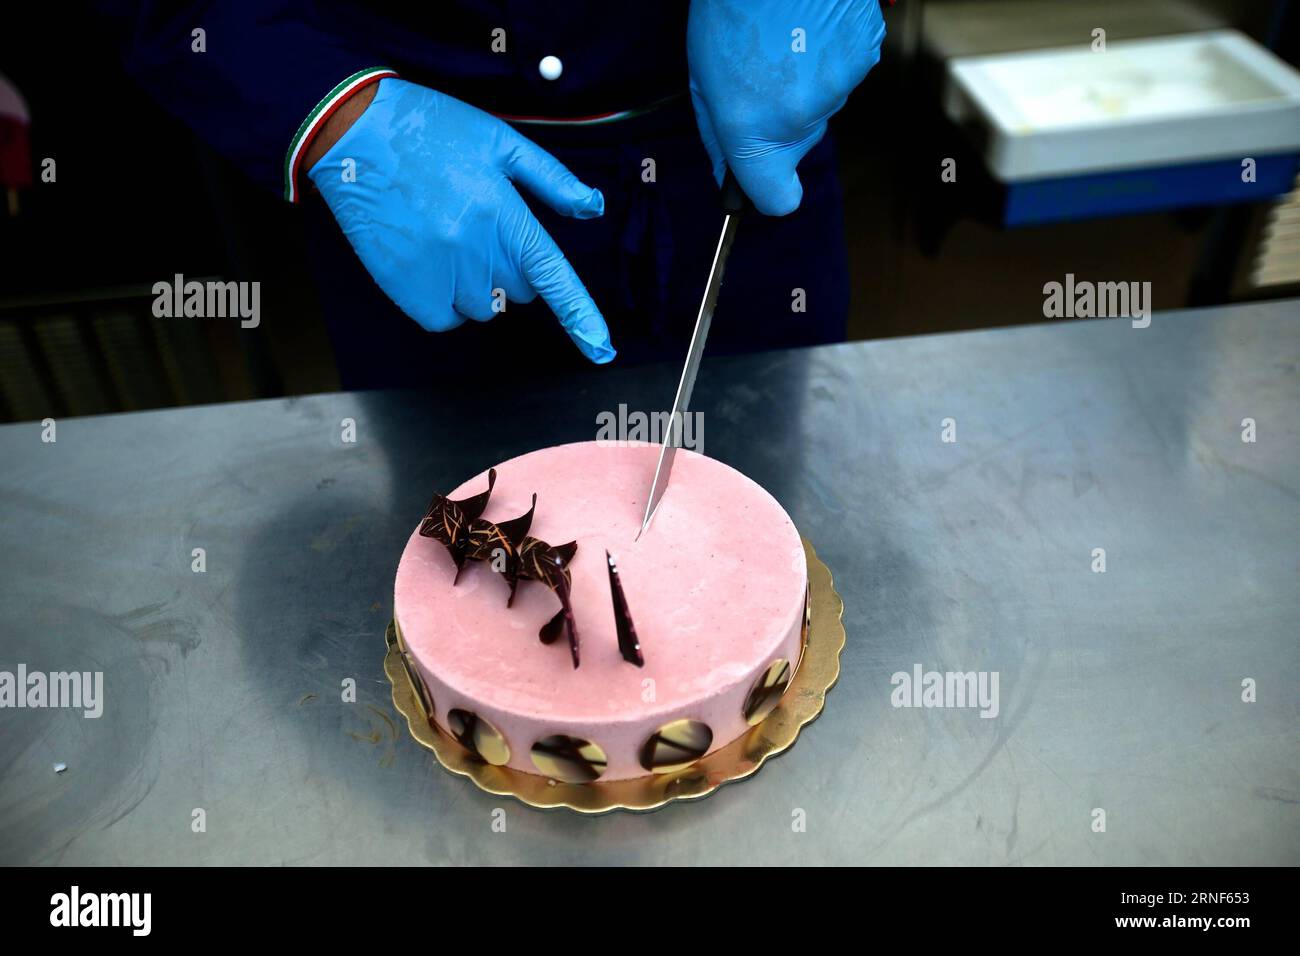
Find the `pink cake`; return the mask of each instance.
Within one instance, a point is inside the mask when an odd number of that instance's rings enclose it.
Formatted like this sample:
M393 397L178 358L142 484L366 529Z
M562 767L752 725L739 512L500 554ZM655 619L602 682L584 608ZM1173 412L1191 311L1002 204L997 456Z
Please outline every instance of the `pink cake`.
M618 780L678 769L742 736L775 706L799 662L806 627L807 567L799 533L778 503L756 483L717 460L679 450L669 486L647 532L636 540L658 453L657 446L585 443L545 448L496 466L496 483L481 518L499 524L528 512L534 492L538 496L529 535L553 546L578 542L569 564L571 605L581 653L576 669L565 637L544 645L538 634L562 606L556 591L536 580L521 580L510 608L508 581L485 560L467 560L459 576L449 547L416 531L405 548L396 576L394 614L402 644L433 723L491 763L571 782ZM644 663L639 667L620 652L606 551L613 556ZM454 500L473 498L489 489L486 471L445 496Z

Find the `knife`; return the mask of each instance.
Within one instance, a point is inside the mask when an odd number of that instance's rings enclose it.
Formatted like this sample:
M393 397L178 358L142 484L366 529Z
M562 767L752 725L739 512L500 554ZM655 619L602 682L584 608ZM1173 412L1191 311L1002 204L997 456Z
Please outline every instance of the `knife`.
M752 205L737 182L732 172L728 169L722 185L722 204L724 219L706 287L692 335L687 357L677 389L667 432L663 440L638 539L647 529L667 487L677 450L680 445L680 433L684 415L688 409L717 301L729 254L742 216Z

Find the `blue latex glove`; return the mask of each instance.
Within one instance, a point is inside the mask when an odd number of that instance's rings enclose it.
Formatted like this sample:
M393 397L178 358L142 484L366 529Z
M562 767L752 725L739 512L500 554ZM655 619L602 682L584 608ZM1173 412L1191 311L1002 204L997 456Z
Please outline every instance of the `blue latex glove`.
M363 264L384 292L408 315L430 331L446 331L470 319L485 321L494 318L494 290L501 289L508 301L527 302L540 293L583 354L601 364L615 356L605 321L578 276L516 190L517 183L561 214L586 219L604 214L602 193L585 185L554 158L499 119L451 97L398 79L383 79L371 104L309 172ZM355 182L345 175L348 159L355 161Z
M698 127L720 185L728 167L760 213L782 216L795 210L803 197L796 169L798 163L824 136L828 122L879 59L885 28L878 0L691 0L687 37L690 85ZM795 52L799 39L794 31L802 29L805 52Z

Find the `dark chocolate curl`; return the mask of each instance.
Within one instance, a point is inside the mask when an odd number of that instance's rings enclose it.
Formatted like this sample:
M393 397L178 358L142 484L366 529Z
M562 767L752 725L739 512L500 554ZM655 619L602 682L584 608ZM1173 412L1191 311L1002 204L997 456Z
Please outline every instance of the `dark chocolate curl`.
M496 479L495 468L489 470L487 491L466 499L453 500L439 494L435 494L419 527L419 535L434 538L447 548L456 566L456 574L453 580L454 586L469 554L471 523L480 517L488 504Z
M436 540L447 548L456 565L458 573L463 564L466 556L466 546L468 542L467 526L468 522L458 504L440 495L435 495L419 527L419 534Z
M524 579L540 581L553 589L561 578L571 580L567 567L576 552L577 546L576 541L552 548L545 542L530 536L525 539L519 551L519 576Z
M509 586L507 607L511 607L519 576L519 551L525 540L534 515L537 497L534 493L529 511L519 517L495 524L480 518L470 525L468 554L470 558L487 561L504 576ZM499 559L502 563L498 570L496 563Z
M565 612L562 606L555 614L539 631L539 640L545 645L553 644L560 636L564 629L565 621Z
M576 553L577 541L554 547L539 539L527 537L519 552L519 576L524 579L540 581L555 592L561 601L562 608L539 632L539 639L545 644L552 644L564 630L568 632L574 667L578 666L578 643L576 626L569 601L571 576L567 567Z
M557 557L557 563L564 567L570 563L575 555L578 546L576 540L563 545L559 545L552 549Z
M621 584L615 561L610 553L606 551L609 578L619 649L624 660L639 667L645 666L635 629Z
M562 578L555 591L561 602L561 611L568 637L574 670L579 667L579 643L575 620L570 602L568 578Z
M470 522L481 516L485 511L495 484L497 475L494 467L490 468L488 474L488 489L484 492L466 499L455 501Z
M530 508L525 514L513 519L498 523L498 527L507 539L513 544L516 549L523 543L533 520L537 499L537 493L533 493Z
M502 524L503 533L508 537L514 546L513 552L507 556L506 568L504 572L509 588L507 603L508 608L512 606L520 574L519 551L527 537L527 532L531 526L538 496L534 493L529 511L524 515Z

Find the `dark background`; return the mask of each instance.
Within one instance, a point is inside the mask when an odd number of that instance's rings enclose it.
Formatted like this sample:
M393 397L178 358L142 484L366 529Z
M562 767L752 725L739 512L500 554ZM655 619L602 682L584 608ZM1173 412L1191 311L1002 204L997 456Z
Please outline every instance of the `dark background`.
M18 215L0 215L0 420L23 420L331 390L339 385L304 252L304 212L252 186L131 84L92 14L73 4L21 10L0 32L0 71L21 90L31 111L32 158L57 157L57 185L36 183L20 193ZM850 336L870 338L1042 321L1042 284L1067 273L1150 280L1157 310L1294 294L1300 291L1300 267L1266 285L1253 276L1274 204L1197 209L1007 230L980 218L988 184L973 175L937 202L935 170L944 156L971 157L961 134L941 118L936 91L944 56L1083 43L1094 25L1105 25L1109 40L1228 26L1241 29L1295 65L1298 25L1294 7L1278 0L1139 0L1083 3L1058 0L905 0L887 13L889 36L880 64L833 123L843 180L853 291ZM236 322L176 322L151 316L152 284L180 272L188 278L261 279L263 324L243 331Z

